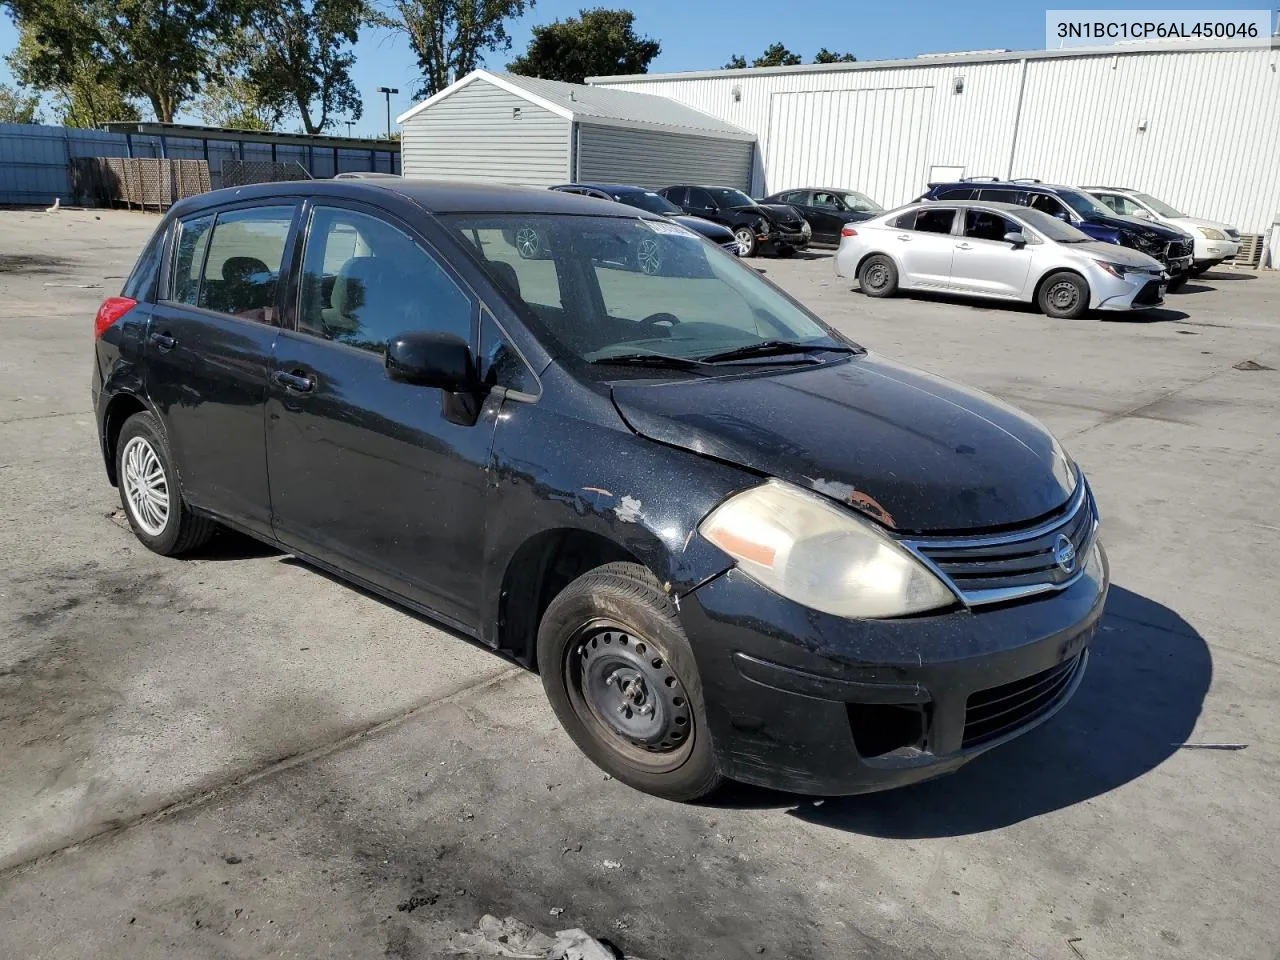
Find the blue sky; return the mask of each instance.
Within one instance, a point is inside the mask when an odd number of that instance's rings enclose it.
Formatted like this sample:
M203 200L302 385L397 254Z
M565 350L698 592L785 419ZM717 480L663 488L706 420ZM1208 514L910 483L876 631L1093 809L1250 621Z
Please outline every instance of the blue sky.
M843 0L810 0L790 6L795 15L785 15L786 5L774 0L646 0L630 3L607 0L539 0L533 10L511 25L512 52L489 55L486 66L498 69L527 46L534 25L574 15L584 6L628 7L637 13L637 31L660 40L663 51L650 67L650 72L709 69L721 66L735 52L751 58L777 39L808 60L822 46L853 53L861 60L911 57L921 53L996 48L1031 49L1044 47L1045 9L1072 9L1064 0L1042 8L1019 0L987 0L978 6L951 1L872 3ZM410 106L418 77L412 52L400 37L370 29L359 42L354 80L365 96L364 117L353 127L356 134L369 135L385 131L385 99L375 92L378 86L396 87L402 92L391 99L392 117ZM1077 0L1080 9L1262 9L1262 3L1165 2L1158 7L1138 4L1112 4ZM10 19L0 15L0 57L12 50L18 37ZM10 82L8 69L0 60L0 82ZM345 125L338 125L333 132L345 132Z

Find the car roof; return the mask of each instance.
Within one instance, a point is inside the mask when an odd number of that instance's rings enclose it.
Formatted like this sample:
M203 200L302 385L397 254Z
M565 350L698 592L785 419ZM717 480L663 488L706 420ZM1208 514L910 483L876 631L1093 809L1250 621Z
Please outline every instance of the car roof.
M1032 208L1019 204L1012 204L998 201L962 200L940 200L936 201L917 201L907 206L920 209L930 209L939 207L989 210L1005 214L1022 215ZM896 210L886 211L885 215L895 214Z
M957 187L978 189L989 188L1005 188L1035 191L1052 192L1062 190L1076 190L1083 189L1068 185L1037 182L1031 182L1027 180L962 180L960 181L945 181L932 184L931 187Z
M1135 188L1125 187L1101 186L1084 186L1079 188L1086 191L1105 191L1121 193L1134 193L1138 192Z
M374 178L350 178L269 183L222 189L184 199L172 208L180 216L230 202L304 196L328 197L363 200L386 208L389 194L394 194L430 213L510 213L615 216L661 218L633 208L624 213L614 204L594 198L545 189L463 181Z
M862 192L853 188L825 186L799 186L777 191L770 195L776 195L784 193L799 192L816 192L821 191L835 193Z
M578 182L559 186L551 189L562 190L568 188L575 188L594 189L602 192L615 193L653 193L657 191L645 187L629 184L586 182Z

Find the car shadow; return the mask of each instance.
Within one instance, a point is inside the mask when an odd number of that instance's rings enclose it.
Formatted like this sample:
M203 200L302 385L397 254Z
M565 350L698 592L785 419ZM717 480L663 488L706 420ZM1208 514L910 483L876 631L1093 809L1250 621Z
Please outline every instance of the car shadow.
M1257 273L1238 272L1233 270L1219 270L1211 269L1197 276L1197 279L1202 280L1224 281L1253 280L1257 279Z
M1188 319L1191 315L1183 311L1164 307L1125 312L1117 311L1098 311L1091 315L1099 321L1111 323L1146 324L1169 322L1174 322Z
M219 527L211 539L205 544L198 548L183 554L181 559L188 560L215 561L228 561L252 559L278 555L282 552L278 548L257 539L225 527Z
M1192 735L1212 678L1212 660L1207 644L1192 626L1167 607L1120 587L1113 587L1099 631L1093 642L1089 667L1077 694L1058 716L1017 740L984 754L951 776L887 792L821 801L749 787L732 787L715 805L733 808L788 807L791 815L808 822L858 834L900 839L958 836L991 831L1087 801L1137 778L1163 763Z
M793 261L829 259L834 253L834 247L830 250L824 250L820 248L813 250L796 251L786 256L771 255L768 259L777 260L789 260Z

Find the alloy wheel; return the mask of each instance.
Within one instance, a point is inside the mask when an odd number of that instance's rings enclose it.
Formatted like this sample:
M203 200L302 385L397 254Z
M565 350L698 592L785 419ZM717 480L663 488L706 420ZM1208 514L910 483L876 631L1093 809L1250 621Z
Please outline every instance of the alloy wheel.
M540 237L536 229L532 227L523 227L517 230L515 237L515 244L521 256L528 259L538 256L541 245Z
M748 256L752 253L754 246L754 236L750 230L746 228L740 228L733 233L737 242L739 255L744 257Z
M121 480L131 514L138 527L150 536L158 536L164 531L169 519L170 505L170 491L163 464L153 446L145 437L135 436L127 442L121 457L123 472Z
M637 246L637 260L642 272L648 275L657 275L661 268L661 259L657 241L652 239L643 239Z

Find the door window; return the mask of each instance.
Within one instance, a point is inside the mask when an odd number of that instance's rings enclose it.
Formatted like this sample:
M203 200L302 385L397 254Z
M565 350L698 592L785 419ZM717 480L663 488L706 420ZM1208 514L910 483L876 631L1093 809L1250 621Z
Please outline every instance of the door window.
M1139 215L1139 211L1146 213L1145 209L1127 197L1114 194L1100 194L1097 198L1118 214L1129 216Z
M678 186L669 188L662 192L665 197L673 203L679 206L685 205L687 201L687 188Z
M696 209L708 208L712 209L716 209L716 205L710 194L707 191L696 188L689 188L689 205Z
M982 188L979 193L979 198L983 201L990 201L1025 205L1025 194L1019 191L1005 188Z
M791 204L808 205L808 196L806 191L797 190L788 192L782 196L782 202Z
M1055 197L1043 194L1035 194L1030 197L1030 202L1026 205L1063 220L1070 221L1070 214L1065 205Z
M313 211L304 258L298 326L303 332L380 354L390 339L405 332L424 331L451 333L472 344L473 302L436 260L403 231L374 216L342 208L318 206Z
M975 192L973 188L967 187L952 187L950 188L945 188L937 192L935 199L940 200L944 200L955 201L972 199ZM994 199L985 196L986 191L984 191L984 199ZM1003 191L1006 193L1013 193L1010 191Z
M815 207L839 211L842 207L842 201L835 195L829 192L821 191L816 191L813 195L812 205Z
M980 210L968 210L965 215L964 234L966 238L1003 242L1005 234L1022 232L1022 227L1014 222L996 213Z
M277 286L287 241L295 210L292 204L236 210L220 213L214 225L195 304L203 308L258 322L274 323Z
M180 222L178 239L175 248L170 300L194 306L197 302L201 277L214 217L210 215Z
M908 228L917 231L944 234L950 234L953 228L956 210L952 209L925 208L915 212L914 223Z

